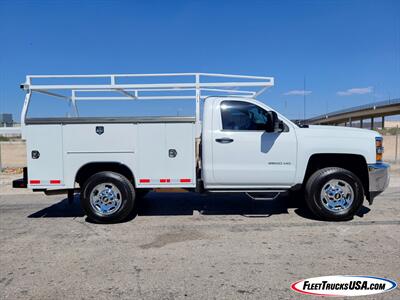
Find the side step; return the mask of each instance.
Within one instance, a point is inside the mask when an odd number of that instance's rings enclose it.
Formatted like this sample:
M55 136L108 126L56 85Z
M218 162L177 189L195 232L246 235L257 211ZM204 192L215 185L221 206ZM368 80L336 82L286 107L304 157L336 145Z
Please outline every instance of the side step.
M256 190L210 190L207 192L214 193L243 193L247 195L249 197L254 200L273 200L277 198L281 193L287 192L287 190L286 189L282 189L260 190L254 189Z
M247 193L245 194L253 200L275 200L284 190L280 191L276 191L260 192L255 192L257 193L251 192L245 192Z

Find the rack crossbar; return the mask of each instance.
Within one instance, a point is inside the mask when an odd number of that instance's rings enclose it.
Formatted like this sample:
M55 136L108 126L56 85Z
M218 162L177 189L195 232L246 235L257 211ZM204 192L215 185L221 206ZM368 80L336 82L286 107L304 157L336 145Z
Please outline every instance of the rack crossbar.
M29 89L34 91L35 90L73 90L78 89L82 90L91 89L110 89L114 90L123 89L143 89L164 88L168 88L172 89L177 88L195 88L199 89L213 87L266 87L266 86L270 87L274 85L269 82L216 82L212 83L201 83L197 84L189 83L170 83L148 84L113 84L106 85L108 84L70 85L29 85Z

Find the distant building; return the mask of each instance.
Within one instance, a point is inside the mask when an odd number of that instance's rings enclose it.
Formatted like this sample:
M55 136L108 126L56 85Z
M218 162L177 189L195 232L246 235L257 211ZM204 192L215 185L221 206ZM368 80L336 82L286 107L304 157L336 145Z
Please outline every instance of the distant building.
M1 113L0 116L0 126L3 127L12 127L14 122L13 121L12 114L8 113Z

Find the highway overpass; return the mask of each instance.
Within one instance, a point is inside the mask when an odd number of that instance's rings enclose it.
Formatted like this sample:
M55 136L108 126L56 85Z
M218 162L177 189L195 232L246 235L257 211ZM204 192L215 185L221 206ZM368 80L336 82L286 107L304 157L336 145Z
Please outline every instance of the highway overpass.
M381 118L380 123L382 124L380 127L384 128L384 122L386 116L396 115L400 115L400 98L396 99L390 100L373 103L354 107L333 112L326 114L321 115L308 119L303 123L316 125L314 124L336 125L343 124L346 126L353 126L353 122L360 122L359 126L363 128L364 121L369 121L371 129L374 128L374 118Z

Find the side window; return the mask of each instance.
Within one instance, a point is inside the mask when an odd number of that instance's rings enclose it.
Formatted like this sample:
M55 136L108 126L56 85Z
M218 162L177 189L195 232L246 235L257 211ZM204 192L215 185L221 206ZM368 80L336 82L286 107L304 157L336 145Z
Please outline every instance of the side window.
M225 130L265 130L268 126L272 126L270 118L266 111L258 106L251 103L240 101L221 101L221 108L222 128Z

